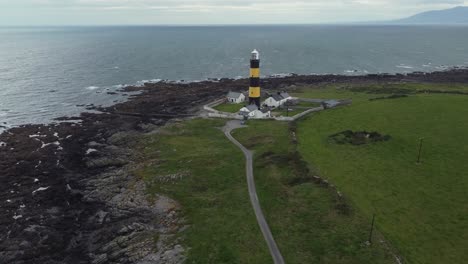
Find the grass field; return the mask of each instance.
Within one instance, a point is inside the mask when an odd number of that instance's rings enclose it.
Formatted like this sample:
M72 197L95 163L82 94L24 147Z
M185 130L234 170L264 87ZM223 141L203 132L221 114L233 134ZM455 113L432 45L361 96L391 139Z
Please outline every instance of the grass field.
M182 233L185 239L184 245L190 249L186 263L271 263L271 258L256 221L249 199L245 177L244 158L240 150L227 140L223 133L216 127L223 127L225 120L205 120L199 119L172 125L155 135L148 136L144 141L146 166L138 173L146 180L149 194L162 194L167 195L176 200L182 205L182 213L190 227ZM172 175L182 176L180 180L166 181Z
M301 101L296 105L293 106L300 107L305 107L312 108L321 106L321 104L319 103L311 102Z
M468 87L460 85L395 84L387 85L351 85L336 84L328 86L300 89L293 95L303 97L333 99L353 98L353 105L317 113L298 121L295 126L280 122L268 121L249 121L249 128L235 130L232 134L247 147L255 151L254 170L260 202L278 245L287 263L395 263L394 259L386 245L380 242L382 234L408 263L464 263L468 257L468 123L468 95L440 94L441 91L468 92ZM239 149L229 142L218 128L224 125L225 120L198 119L174 124L143 140L145 166L138 174L146 180L149 194L166 194L182 204L182 213L189 227L182 234L185 247L190 248L187 263L271 263L271 257L256 222L249 200L245 177L244 158ZM374 131L392 136L389 141L357 146L336 144L328 140L329 136L347 129ZM332 187L326 188L314 182L313 174L328 179L344 194L345 199L340 198ZM378 231L374 235L374 244L366 247L371 218L375 212ZM370 101L369 99L404 93L409 97ZM416 164L419 140L423 136L422 164ZM296 131L298 145L295 143L292 131ZM177 180L165 181L175 175Z
M368 239L370 225L370 219L364 218L362 214L348 207L346 201L342 200L333 189L323 187L313 181L313 173L308 170L307 165L296 151L296 146L292 142L289 124L275 121L248 121L249 127L234 131L233 135L248 148L254 150L254 171L257 190L261 205L276 241L287 263L394 263L395 260L383 244L377 243L370 247L364 244ZM378 234L375 238L378 242Z
M369 87L352 87L346 90L337 85L315 89L306 89L294 95L315 98L354 98L353 106L330 110L313 115L299 122L298 127L299 150L309 164L319 172L321 176L328 178L350 198L354 206L363 211L369 218L374 212L377 216L376 224L378 228L398 249L409 263L465 263L468 258L468 117L468 96L429 93L418 93L418 90L461 91L468 91L468 87L460 85L443 85L408 84L404 85L388 85L384 91L377 85ZM374 131L389 135L393 138L389 141L360 146L336 145L327 140L328 136L347 129ZM400 91L409 90L410 96L405 98L371 101L367 99L381 96L385 91ZM416 164L419 138L424 138L421 164Z
M234 104L228 103L224 103L214 107L214 109L219 111L231 113L235 113L239 112L240 109L245 106L246 103Z

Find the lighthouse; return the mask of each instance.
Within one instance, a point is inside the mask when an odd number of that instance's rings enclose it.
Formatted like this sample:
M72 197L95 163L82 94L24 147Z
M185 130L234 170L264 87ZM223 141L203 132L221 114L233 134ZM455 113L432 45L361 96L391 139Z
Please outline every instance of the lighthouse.
M260 108L260 99L261 95L260 88L260 67L259 52L255 49L253 50L251 54L250 67L250 77L249 98L249 104L254 104L258 107Z

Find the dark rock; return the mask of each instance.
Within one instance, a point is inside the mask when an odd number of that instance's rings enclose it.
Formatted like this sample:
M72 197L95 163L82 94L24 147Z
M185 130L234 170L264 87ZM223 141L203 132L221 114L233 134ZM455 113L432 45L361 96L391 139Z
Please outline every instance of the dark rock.
M346 130L333 135L329 136L329 139L333 142L339 144L344 144L361 145L370 143L375 142L383 141L387 141L392 138L388 135L382 135L376 132L359 131L355 132L350 130Z

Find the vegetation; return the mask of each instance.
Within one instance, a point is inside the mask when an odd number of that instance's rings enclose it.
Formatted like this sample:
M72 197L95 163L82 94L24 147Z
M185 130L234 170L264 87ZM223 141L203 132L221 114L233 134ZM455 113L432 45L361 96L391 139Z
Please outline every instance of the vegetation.
M394 263L394 259L382 243L377 243L369 247L364 243L368 240L370 225L370 219L364 217L358 212L349 207L347 202L340 197L332 187L328 188L323 184L318 183L297 151L291 133L289 125L285 123L270 121L249 121L248 128L233 131L233 135L248 148L254 150L254 171L257 190L261 205L276 241L287 263Z
M303 101L301 101L296 105L293 106L296 107L305 107L312 108L319 107L322 105L319 103Z
M239 112L240 109L245 106L245 103L233 104L235 103L224 103L219 105L215 107L214 108L214 109L222 112L235 113Z
M288 111L287 109L283 108L279 108L272 111L273 115L277 115L286 116L292 117L307 110L308 109L297 109L289 108L290 110Z
M353 98L352 106L327 110L304 118L295 125L271 121L249 121L249 127L234 131L233 135L248 148L255 151L254 168L259 199L274 236L287 263L393 263L394 259L380 233L395 247L408 263L463 263L468 257L468 206L467 188L468 152L467 121L468 87L460 85L380 84L352 85L335 84L298 90L295 96L330 99ZM182 233L186 247L190 248L187 263L272 263L268 250L256 222L249 200L245 178L244 158L241 152L229 142L218 128L224 125L225 120L206 120L198 119L172 125L145 140L144 150L146 165L139 173L145 179L150 194L162 193L180 201L188 228ZM329 137L344 131L352 131L385 136L386 140L366 140L364 144L338 144ZM366 246L372 214L376 214L376 226L379 232L374 233L372 246ZM420 138L424 138L421 164L416 163ZM328 179L345 197L339 196L336 189L313 175Z
M183 213L189 228L183 232L186 247L190 248L187 263L271 263L271 258L256 221L249 199L245 177L245 161L242 152L230 142L226 138L218 127L223 127L225 120L205 120L199 119L172 125L155 135L148 136L143 147L147 165L138 173L146 180L149 194L164 194L176 199L182 206Z
M468 169L468 139L467 135L468 95L455 95L468 92L468 87L460 85L392 84L348 87L336 85L304 90L296 95L314 98L353 98L353 106L330 110L310 116L298 123L298 132L299 150L307 162L323 176L328 178L342 190L352 201L354 206L363 211L368 218L376 213L376 226L399 250L409 263L464 263L468 258L468 194L468 179L465 174ZM374 131L391 136L391 140L357 146L334 144L328 140L329 136L345 130L362 131ZM409 97L372 101L367 100L383 95L408 94ZM421 164L416 163L420 138L424 138ZM455 94L444 94L440 92L449 92Z

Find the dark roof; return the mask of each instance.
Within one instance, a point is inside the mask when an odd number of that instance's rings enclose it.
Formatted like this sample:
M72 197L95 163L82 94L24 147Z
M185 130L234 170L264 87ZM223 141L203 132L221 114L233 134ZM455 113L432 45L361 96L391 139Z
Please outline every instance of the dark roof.
M271 96L275 101L280 101L284 99L281 95L276 94Z
M265 107L266 108L262 108L260 111L263 113L266 113L270 111L270 109L269 109Z
M282 92L280 95L285 99L291 96L286 92Z
M252 104L253 105L248 105L244 107L247 108L249 112L251 112L259 109L258 108L256 105Z
M234 92L230 91L227 95L228 98L239 98L242 93L238 92Z

